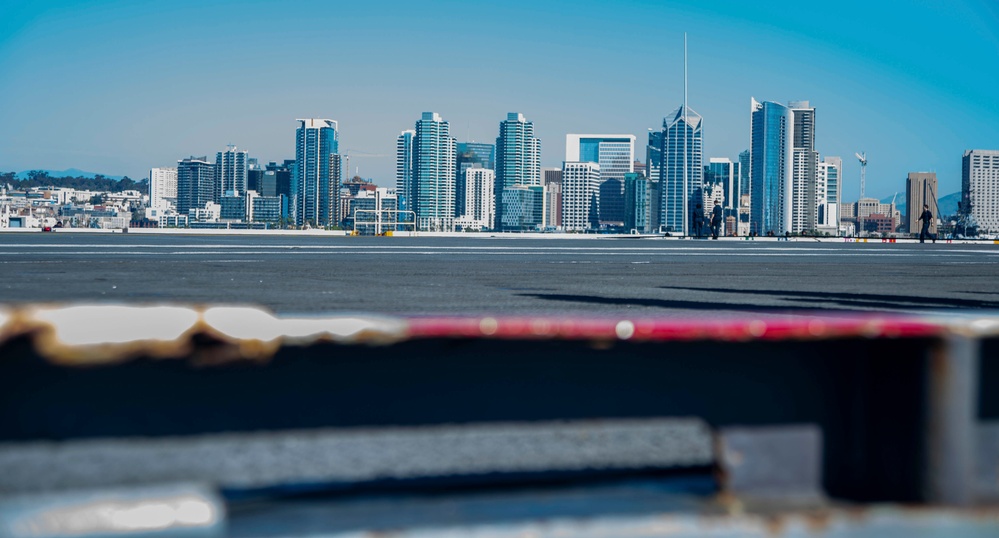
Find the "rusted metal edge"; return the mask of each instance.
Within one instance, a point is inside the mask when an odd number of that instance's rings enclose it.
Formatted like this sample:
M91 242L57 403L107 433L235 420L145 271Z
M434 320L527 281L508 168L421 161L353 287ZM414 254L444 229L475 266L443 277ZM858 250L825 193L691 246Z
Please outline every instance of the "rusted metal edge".
M727 538L803 538L835 537L880 538L889 536L950 537L957 536L971 538L994 536L999 528L999 512L992 510L973 510L913 509L895 506L879 506L865 509L837 509L795 512L787 511L771 514L737 513L723 515L707 514L671 513L637 516L621 516L597 515L585 518L538 518L522 522L395 529L389 532L361 530L325 534L331 538L366 538L384 536L403 538L452 538L465 537L488 538L563 538L601 538L612 536L619 538L697 538L704 537Z
M305 346L322 341L377 345L392 343L407 338L406 322L399 318L370 315L346 315L331 317L277 317L267 311L252 307L163 305L44 305L0 309L0 344L21 336L29 336L38 354L55 363L67 365L89 365L121 362L136 357L169 358L190 356L197 346L195 338L206 338L227 347L226 352L213 354L209 360L267 360L282 346Z
M116 363L140 356L159 358L190 356L198 336L223 344L229 351L216 355L216 360L267 360L283 346L305 346L324 341L352 344L390 344L410 339L441 338L555 339L600 341L743 341L821 340L845 338L939 338L954 334L972 337L999 335L999 315L865 315L837 316L826 314L783 316L778 314L754 317L661 319L656 318L523 316L501 317L479 316L401 317L366 314L350 314L321 317L283 317L255 307L160 304L142 305L102 304L0 306L0 345L17 337L28 336L39 354L58 365Z

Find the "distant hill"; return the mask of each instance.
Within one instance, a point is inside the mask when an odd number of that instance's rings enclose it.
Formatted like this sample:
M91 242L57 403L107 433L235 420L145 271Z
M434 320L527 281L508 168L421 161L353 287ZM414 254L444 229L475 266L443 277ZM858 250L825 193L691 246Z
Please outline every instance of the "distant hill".
M939 210L939 214L943 216L950 216L955 215L958 211L958 203L961 199L961 192L956 192L944 196L938 199ZM901 194L896 200L896 206L903 215L906 213L906 202L904 198L904 194ZM881 203L890 203L893 197L890 196L880 200Z
M148 186L145 178L136 181L126 176L105 176L75 169L60 171L33 170L17 173L0 171L0 185L8 185L15 190L52 187L107 192L120 192L126 190L137 190L143 193L148 193Z
M114 180L121 180L124 176L107 175L95 173L73 168L63 170L39 170L47 173L51 177L81 177L89 179L93 179L98 175L102 175L106 178ZM29 179L29 173L36 170L23 170L15 174L16 179Z

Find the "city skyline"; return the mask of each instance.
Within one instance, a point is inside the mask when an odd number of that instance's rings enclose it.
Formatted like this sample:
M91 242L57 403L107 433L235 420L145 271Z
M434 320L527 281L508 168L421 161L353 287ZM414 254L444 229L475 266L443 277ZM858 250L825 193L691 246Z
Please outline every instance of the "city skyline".
M751 144L745 103L753 94L782 103L808 99L816 110L822 155L844 155L841 185L845 201L859 197L859 164L845 157L862 150L869 154L868 194L880 198L903 190L908 171L936 171L942 193L961 190L961 154L968 149L995 146L999 136L999 111L990 104L999 63L999 8L986 1L917 4L904 10L863 6L859 1L805 8L782 2L760 6L555 2L539 7L516 1L500 6L469 6L451 1L415 6L387 2L371 6L306 4L293 11L263 2L244 6L223 2L196 8L197 18L184 17L194 4L52 2L40 7L30 3L0 8L0 82L8 96L0 105L0 170L81 168L111 175L146 176L150 168L172 166L183 156L211 154L231 143L265 163L295 156L289 137L297 117L327 117L338 121L351 169L385 187L395 183L395 139L420 111L435 110L451 122L453 136L460 142L495 140L496 122L515 109L532 119L538 139L552 141L541 154L544 168L562 164L557 141L574 132L620 132L643 137L649 128L657 128L682 97L682 33L688 32L690 47L689 106L705 118L704 158L735 158ZM429 37L417 31L421 25L454 19L459 12L477 25L448 25L448 31ZM291 73L318 60L326 67L298 83ZM198 86L182 84L185 71L203 64ZM329 55L292 53L304 44L330 47ZM55 120L60 122L60 145L42 142ZM596 65L603 65L600 77L578 78ZM297 29L306 18L316 23L305 30ZM426 47L410 47L418 35ZM918 39L927 32L941 39Z

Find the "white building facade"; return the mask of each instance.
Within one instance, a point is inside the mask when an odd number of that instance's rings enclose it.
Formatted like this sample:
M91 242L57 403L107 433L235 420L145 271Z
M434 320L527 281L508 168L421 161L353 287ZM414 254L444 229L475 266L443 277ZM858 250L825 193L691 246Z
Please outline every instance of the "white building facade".
M589 229L596 215L591 215L592 211L599 210L598 199L600 176L600 165L593 162L567 162L563 162L562 179L562 226L565 231L583 231Z
M826 157L817 167L816 197L817 231L833 235L838 235L840 226L840 209L842 162L841 157Z
M969 150L964 153L962 161L962 207L970 207L970 216L978 228L980 234L991 235L999 233L999 150Z
M151 168L149 174L150 206L156 208L162 208L175 207L177 200L177 190L178 172L176 167L171 168Z
M792 137L793 144L791 218L791 233L798 233L816 229L818 221L817 214L817 200L819 196L817 185L817 176L820 159L819 154L815 149L815 125L816 111L808 101L791 101L788 106L793 115L793 132Z
M488 168L467 168L464 175L465 186L464 191L465 200L464 201L465 213L459 217L460 225L464 228L480 229L485 228L494 229L496 225L495 220L495 172Z

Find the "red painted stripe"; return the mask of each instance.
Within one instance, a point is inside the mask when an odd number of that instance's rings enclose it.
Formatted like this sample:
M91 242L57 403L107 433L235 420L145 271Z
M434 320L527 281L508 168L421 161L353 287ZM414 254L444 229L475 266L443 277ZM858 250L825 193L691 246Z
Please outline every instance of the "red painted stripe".
M551 317L424 317L407 319L410 338L489 338L522 339L541 338L662 341L712 340L724 341L847 338L909 338L941 336L945 333L945 326L917 317L889 317L872 315L847 317L817 316L786 318L780 317L727 319L697 318L687 319Z

